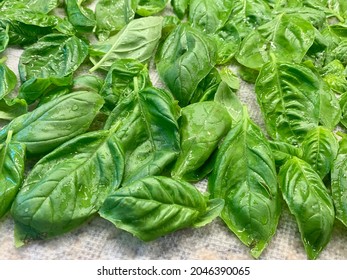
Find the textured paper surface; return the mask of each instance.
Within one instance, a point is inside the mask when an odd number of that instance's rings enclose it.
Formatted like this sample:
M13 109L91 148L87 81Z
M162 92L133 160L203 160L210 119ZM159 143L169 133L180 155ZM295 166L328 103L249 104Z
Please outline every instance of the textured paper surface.
M248 248L239 241L220 219L216 219L210 224L202 228L181 230L151 242L145 243L126 232L116 228L109 222L98 217L74 231L50 240L36 241L20 248L14 248L14 223L11 217L8 215L0 220L0 259L35 259L39 260L62 259L82 259L86 260L105 259L191 259L252 259ZM271 242L259 259L279 259L283 260L292 259L306 260L306 256L295 221L286 208L284 208L282 214L277 231ZM318 259L347 259L347 229L337 222L334 229L331 241ZM238 94L241 100L248 108L251 118L263 128L263 121L256 101L253 86L243 83ZM17 68L20 51L16 49L9 49L5 54L9 59L6 64L18 74ZM152 68L151 78L154 85L162 86L158 77ZM206 181L198 183L198 187L202 190L206 190Z

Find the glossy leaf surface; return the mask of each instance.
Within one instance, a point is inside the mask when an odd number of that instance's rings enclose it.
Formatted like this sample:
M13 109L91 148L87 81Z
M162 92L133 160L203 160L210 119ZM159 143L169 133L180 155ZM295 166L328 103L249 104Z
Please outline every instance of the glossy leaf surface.
M27 151L34 154L41 153L45 153L51 150L70 139L84 132L88 129L94 118L104 103L103 99L97 94L91 92L82 91L64 95L46 103L32 111L18 117L14 119L0 131L0 141L4 141L9 130L13 130L13 138L14 141L26 144Z
M117 227L131 233L142 240L147 241L153 240L163 235L176 231L180 229L194 226L195 222L200 223L201 216L206 216L206 211L210 210L207 206L205 197L192 185L183 181L173 179L166 177L156 176L158 177L148 177L137 181L125 187L119 189L108 197L99 212L102 217L110 221Z
M23 186L18 194L12 207L11 212L22 240L47 238L67 232L79 226L94 215L99 209L108 195L119 187L123 173L123 154L113 133L109 131L90 132L79 136L65 143L41 159L33 168L24 182Z
M223 141L218 153L214 169L208 181L208 188L212 198L223 198L225 201L225 206L220 216L229 228L243 243L249 247L253 256L257 258L267 246L276 230L280 213L280 202L277 187L277 179L274 159L269 144L261 131L249 118L245 111L242 120L234 126Z
M280 169L279 174L279 182L283 197L291 213L295 216L306 252L309 259L315 259L324 248L330 240L335 217L333 202L319 175L315 172L309 164L299 158L293 157L286 162Z

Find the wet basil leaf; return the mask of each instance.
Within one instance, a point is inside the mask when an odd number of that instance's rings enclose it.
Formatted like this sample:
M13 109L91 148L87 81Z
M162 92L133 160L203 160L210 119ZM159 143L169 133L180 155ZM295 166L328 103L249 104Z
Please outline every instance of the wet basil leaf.
M24 176L25 164L25 146L20 143L15 143L11 141L12 131L9 131L7 138L5 143L0 144L0 219L4 216L10 208L15 197L18 191L21 186Z
M183 19L187 12L189 6L190 0L171 0L171 5L173 8L174 13L176 14L179 19Z
M208 180L208 188L212 198L221 198L225 200L225 205L221 217L228 227L244 244L250 248L252 256L258 258L262 252L267 246L276 230L280 214L280 204L274 158L267 140L259 128L249 117L245 109L243 115L243 119L233 127L223 141L219 149L214 169Z
M86 131L89 127L104 102L102 98L96 93L80 91L65 95L55 99L50 102L46 103L32 111L13 119L7 126L0 130L0 141L4 141L9 130L13 130L13 141L26 144L27 150L31 154L45 153L52 150L61 144L74 137Z
M347 227L347 199L346 201L347 192L347 138L345 134L340 134L342 137L339 143L339 148L337 156L334 161L332 165L331 174L331 193L333 201L335 206L336 214L336 218L339 220Z
M41 12L46 14L48 13L58 6L58 0L12 0L8 1L4 1L2 6L0 7L3 8L13 8L14 6L20 8L25 8L30 9L37 12Z
M135 90L132 94L122 99L111 113L104 128L108 129L118 123L119 124L115 132L125 152L125 169L123 186L147 176L154 175L160 175L163 170L176 159L180 149L180 143L177 119L176 105L171 95L166 91L150 87L139 91Z
M342 94L346 92L347 92L347 73L345 68L342 63L338 60L334 60L329 63L321 70L321 74L324 80L330 87L335 93Z
M158 16L154 16L152 17L147 17L135 19L131 21L120 31L115 35L107 39L108 40L98 42L90 46L90 58L94 65L90 70L92 72L99 68L106 70L108 70L114 61L118 59L126 58L138 60L143 63L148 62L158 44L161 34L163 17Z
M226 109L221 105L213 101L208 101L204 102L196 103L183 108L181 112L181 116L179 121L180 131L181 151L171 173L172 177L176 178L187 179L187 175L189 178L189 173L192 173L202 166L208 159L220 143L222 138L227 134L231 127L231 119Z
M228 19L232 9L233 1L219 0L214 1L202 0L204 1L198 0L191 0L189 6L189 20L194 28L199 28L209 34L214 33L219 30L224 26Z
M271 53L277 60L282 61L295 62L300 63L310 47L313 43L315 38L315 30L311 23L299 16L284 14L280 14L271 21L259 27L250 33L248 35L242 42L238 54L235 56L239 63L247 67L255 69L259 69L270 60Z
M125 187L119 189L108 197L99 212L101 217L110 221L118 228L125 230L131 233L141 240L148 241L153 240L159 237L187 227L196 227L201 226L209 222L220 213L221 200L208 203L203 195L192 185L184 181L177 180L167 177L157 176L155 177L148 177L137 181Z
M0 54L5 51L9 42L9 25L7 24L2 24L0 20Z
M303 139L308 131L314 128L318 125L320 116L320 96L323 90L321 80L309 68L302 65L289 63L283 63L272 61L263 66L257 79L255 87L258 102L262 111L267 131L273 139L295 144Z
M72 79L71 75L76 71L86 58L88 53L88 48L87 44L76 36L69 36L61 34L52 34L43 37L36 43L25 49L20 58L19 63L19 72L21 80L24 83L20 90L19 97L26 99L29 102L33 102L38 98L52 85L64 86L72 83Z
M14 72L9 68L7 66L5 63L6 58L0 58L0 99L2 99L13 91L17 83L17 78Z
M134 18L138 0L101 0L97 2L95 9L96 29L96 33L99 39L103 41L113 35L120 30Z
M138 0L138 4L137 6L136 13L144 17L148 16L153 15L162 11L166 6L169 0Z
M293 157L286 162L280 169L278 176L279 178L279 184L285 201L288 206L291 213L295 216L306 252L309 259L316 259L322 250L323 250L330 240L331 235L335 218L334 207L333 202L322 180L309 164L299 158Z
M90 132L79 136L65 143L38 161L28 175L12 206L11 212L16 224L17 235L22 239L17 242L24 242L30 239L43 239L65 233L79 226L93 216L99 209L108 195L119 187L123 173L123 154L115 136L112 131L101 130L96 132Z
M1 99L0 102L0 120L12 120L15 118L28 112L28 107L26 101L18 98L10 99L6 98Z
M238 30L241 38L245 37L251 32L258 27L264 24L272 19L271 11L266 1L260 0L241 0L237 1L231 1L233 6L232 7L232 11L230 17L230 19L234 24Z
M332 131L324 127L320 126L315 128L308 132L302 143L303 157L301 158L311 165L315 171L319 174L322 179L330 172L333 162L337 155L338 145L337 139Z
M87 8L82 5L85 0L65 0L65 4L67 16L69 21L78 31L92 31L96 23L95 21L95 17L93 11L88 8Z
M214 41L195 28L190 27L186 24L180 24L167 38L162 47L157 66L158 72L161 78L170 90L174 96L179 102L180 106L185 106L189 104L200 81L205 78L214 66L216 62L216 53Z
M295 146L285 142L277 141L269 141L272 152L275 160L276 166L280 167L288 160L294 156L300 158L304 157L303 156L303 151L301 147Z
M108 110L113 110L119 100L131 94L135 89L134 77L136 79L136 84L138 88L137 90L141 90L148 86L151 86L151 83L148 69L146 65L141 63L136 60L130 59L119 59L112 64L104 80L104 83L101 89L100 94L104 97L105 101Z

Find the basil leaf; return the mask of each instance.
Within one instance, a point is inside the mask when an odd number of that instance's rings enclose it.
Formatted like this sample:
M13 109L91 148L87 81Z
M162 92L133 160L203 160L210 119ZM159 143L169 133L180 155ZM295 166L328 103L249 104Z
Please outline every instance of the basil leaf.
M315 259L329 242L332 231L335 218L333 202L319 175L315 172L309 164L298 158L294 157L290 159L281 167L278 175L279 179L279 184L285 201L288 206L291 213L295 216L306 252L309 259Z
M140 15L141 16L145 17L158 13L163 10L166 6L169 0L139 0L138 3L136 11L136 13Z
M10 208L13 201L18 191L21 186L24 176L25 158L25 146L20 143L15 143L11 141L12 131L10 131L8 135L5 143L0 144L0 219L4 216Z
M315 171L319 174L322 179L330 172L333 162L336 156L337 156L338 144L337 140L333 132L326 128L321 126L315 128L308 132L302 143L303 157L301 158L311 165Z
M94 118L103 104L103 99L95 93L82 91L80 92L74 92L70 94L64 95L55 99L50 102L46 103L32 111L13 119L7 126L0 130L0 141L4 141L8 132L12 129L13 133L12 140L26 144L28 152L34 154L45 153L52 150L61 144L74 137L84 132L88 129Z
M123 173L123 153L113 132L100 130L96 132L90 132L79 136L65 143L41 159L33 168L26 179L12 206L11 212L16 224L17 230L23 242L29 239L43 239L65 233L79 226L90 218L97 212L108 195L119 187Z
M295 146L285 142L277 141L269 141L272 152L275 160L276 166L281 166L288 160L294 156L301 158L303 157L303 152L301 148L302 147Z
M313 44L315 36L315 30L311 23L299 16L294 15L280 14L271 21L259 27L253 31L242 41L239 52L236 54L236 58L239 63L247 67L254 69L259 69L270 60L270 52L278 60L300 63L310 47Z
M157 69L161 78L177 100L181 106L185 106L189 104L200 81L209 73L216 63L216 55L214 42L208 37L194 28L190 27L186 24L180 24L167 38L162 46Z
M7 24L2 24L1 20L0 22L0 54L5 51L9 42L9 25Z
M104 83L101 89L100 94L104 97L107 108L110 110L113 110L119 100L131 94L135 90L135 86L134 79L136 76L136 84L139 90L141 90L148 86L151 86L151 80L150 82L149 72L145 64L140 63L136 60L130 59L119 59L112 64L104 80Z
M92 31L96 23L95 21L95 17L93 11L83 6L82 5L85 0L65 0L65 4L67 16L69 21L77 30L82 31Z
M330 87L335 93L340 94L347 92L347 74L345 68L342 63L338 60L334 60L329 63L321 70L321 74L324 80Z
M98 42L90 46L90 58L94 65L90 70L92 72L99 68L108 70L112 64L116 59L128 58L138 60L143 63L148 62L152 56L161 36L162 24L163 18L159 16L155 16L151 17L139 18L131 21L125 26L115 35L107 39L108 40Z
M331 172L331 193L333 201L335 206L336 214L336 218L339 220L347 227L347 200L345 199L347 195L347 182L346 178L347 166L347 139L346 135L342 134L342 137L339 143L339 149L336 157L333 162Z
M190 0L171 0L171 5L175 14L176 14L179 19L183 19L187 12L189 6Z
M231 1L233 6L230 18L233 23L234 23L240 34L240 37L243 38L247 36L251 32L255 29L262 25L271 20L272 16L271 11L266 1L260 0L241 0L237 1Z
M336 97L334 93L330 88L328 84L323 81L321 77L317 75L321 81L322 83L322 90L320 93L320 115L319 119L321 124L331 130L335 129L335 128L340 121L342 114L338 99Z
M174 101L171 95L167 91L149 87L139 91L135 91L130 95L124 98L120 102L111 113L104 128L108 129L117 125L115 133L121 144L125 152L125 169L123 185L126 185L137 180L150 175L158 175L171 163L176 159L180 149L180 144L178 126L176 119L176 109Z
M101 41L105 40L115 33L120 30L134 18L138 0L101 0L97 2L95 9L96 29L96 33L98 37Z
M153 240L159 237L187 227L198 226L210 221L211 219L206 220L207 212L211 213L213 206L207 207L205 197L192 185L186 182L172 179L167 177L158 176L156 177L149 177L136 181L126 187L122 187L108 197L99 212L101 217L110 221L118 228L125 230L131 233L141 240L148 241Z
M5 59L1 58L3 59L0 59L0 99L4 98L6 96L13 91L17 83L17 79L16 76L10 68L8 68L4 62Z
M56 0L13 0L9 1L4 1L2 6L0 7L3 8L13 8L14 6L20 8L30 8L32 11L45 13L46 14L48 13L58 6L58 1Z
M187 179L186 175L193 172L204 164L218 146L222 139L230 129L231 125L231 119L226 109L215 101L207 101L205 102L195 103L183 108L181 112L181 116L179 121L180 127L180 131L181 151L171 173L172 177L177 178Z
M204 0L203 1L199 0L191 0L189 6L189 20L194 28L199 28L209 34L214 33L222 28L223 28L229 17L233 3L233 1L221 0L212 1Z
M256 82L255 89L257 95L257 99L263 114L267 131L273 139L295 144L300 141L305 137L306 133L317 126L319 122L320 112L320 97L322 90L322 85L321 81L309 68L302 65L289 63L282 63L273 61L264 65L260 72Z
M4 98L0 100L0 120L12 120L15 118L28 112L28 108L27 104L25 100L17 98L13 99Z
M244 244L250 248L251 253L255 258L259 257L270 241L276 230L280 214L280 202L277 187L277 179L274 159L269 145L265 137L258 126L252 122L245 109L243 115L243 119L233 127L223 141L219 149L214 169L208 180L208 189L211 194L211 198L221 198L225 200L225 205L221 217L228 227Z
M40 94L52 84L61 85L66 85L71 83L71 77L69 77L84 61L88 53L88 48L85 42L75 36L69 36L61 34L53 34L42 37L37 43L25 49L20 58L19 63L19 72L21 80L24 83L20 92L20 97L25 97L26 100L32 102L38 98ZM36 90L39 85L40 90ZM32 95L31 97L28 93Z

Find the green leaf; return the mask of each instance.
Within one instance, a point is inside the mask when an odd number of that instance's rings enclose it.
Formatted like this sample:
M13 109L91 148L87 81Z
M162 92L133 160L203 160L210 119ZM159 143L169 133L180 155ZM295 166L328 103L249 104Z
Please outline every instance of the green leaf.
M237 123L241 120L242 120L243 112L243 106L241 102L237 96L234 90L230 87L228 83L227 83L223 81L219 84L219 86L215 95L214 100L215 101L223 105L228 111L228 112L232 119L232 123L233 125Z
M11 142L12 132L11 130L8 135L5 143L0 144L0 219L4 216L10 208L15 197L18 191L21 186L24 176L25 158L25 145L18 143Z
M95 9L96 29L96 33L99 39L103 41L113 35L120 30L134 18L138 0L99 0L96 5Z
M176 14L179 19L183 19L187 12L189 7L190 0L171 0L171 5L173 8L174 13Z
M26 179L12 206L11 212L17 226L22 233L23 242L30 239L43 239L65 233L79 226L93 216L99 209L108 195L119 187L123 173L123 153L112 131L101 130L96 132L90 132L79 136L65 143L41 159L33 168Z
M21 9L25 8L33 10L31 11L39 12L47 14L48 13L58 6L58 1L56 0L13 0L9 1L6 1L2 2L4 3L1 7L2 9L6 8L10 8L17 7L17 9Z
M312 167L320 176L323 179L330 171L334 160L337 155L338 147L338 143L336 137L332 131L324 127L320 126L315 128L308 132L302 143L303 156L302 159L309 163Z
M331 235L335 218L334 210L334 206L331 198L319 175L315 172L309 164L299 158L293 157L286 162L280 169L279 174L279 184L285 201L288 206L291 213L295 216L306 252L309 259L316 259L322 250L323 250L330 240Z
M67 16L69 21L77 30L82 31L92 31L96 23L95 21L95 17L93 11L83 6L82 5L84 1L85 0L65 0L66 10Z
M150 82L149 72L146 65L141 63L136 60L130 59L119 59L112 64L104 80L104 83L101 89L100 94L104 97L107 108L110 110L113 110L119 100L131 94L135 90L135 86L134 79L136 76L136 83L139 90L141 90L148 86L151 86L151 80Z
M139 15L145 17L153 15L162 11L166 6L169 0L138 0L138 2L136 12Z
M257 95L257 99L263 115L267 131L273 139L295 144L303 139L308 131L318 126L320 114L320 96L323 90L321 80L309 68L302 65L289 63L282 63L273 61L264 65L260 72L256 82L255 89Z
M9 25L7 24L2 24L1 20L0 22L0 54L5 51L9 42Z
M197 228L202 227L211 222L220 215L220 214L223 209L224 205L224 200L222 199L217 198L215 199L209 199L211 200L206 199L207 209L206 207L205 213L200 215L194 223L192 227Z
M191 0L189 6L189 20L194 28L199 28L208 34L214 33L223 28L227 21L231 12L233 1L221 0L212 1L206 0Z
M277 141L269 141L272 152L275 160L276 166L281 166L288 160L294 156L300 158L304 157L303 156L303 152L301 148L302 147L295 146L285 142Z
M161 36L162 24L163 18L159 16L155 16L151 17L147 17L135 19L131 21L120 31L115 35L107 39L108 40L98 42L90 46L90 58L94 65L90 70L92 72L99 68L106 70L108 70L114 61L118 59L127 58L138 60L143 63L147 63L152 56Z
M271 11L266 1L260 0L241 0L237 1L231 1L233 6L231 15L230 19L234 24L238 30L241 38L245 37L251 32L255 29L264 24L272 19Z
M259 69L270 60L271 53L278 61L284 61L300 63L310 47L313 43L315 38L315 30L311 23L299 16L284 14L280 14L271 21L261 26L254 30L245 37L241 44L238 54L236 54L236 58L239 63L247 67L255 69Z
M139 91L135 91L130 95L122 99L111 113L104 128L109 129L117 124L115 133L121 144L125 152L125 169L123 186L147 176L154 175L160 175L163 170L176 159L180 149L180 144L178 126L176 119L176 109L174 101L171 95L166 91L150 87Z
M4 98L6 96L11 93L14 89L17 83L17 79L15 74L11 69L7 67L3 60L4 59L0 59L0 99Z
M119 189L108 197L99 212L101 217L110 221L118 228L125 230L131 233L141 240L148 241L153 240L159 237L187 227L198 226L208 222L212 219L211 215L213 211L214 206L221 206L215 204L221 201L211 202L210 207L208 207L204 196L192 185L186 182L166 177L158 176L156 177L148 177L137 181L125 187ZM214 218L216 213L213 213Z
M13 130L13 141L19 142L25 144L29 153L38 154L49 152L61 144L74 137L85 132L89 127L104 102L102 98L97 94L92 92L81 91L79 92L74 92L70 94L64 95L44 104L32 111L13 119L10 123L0 130L0 141L4 141L9 130Z
M331 172L331 193L335 208L336 212L336 218L339 220L347 227L347 202L346 198L347 194L347 175L346 177L347 171L347 138L345 134L342 134L342 138L339 143L339 149L336 157L333 162Z
M180 131L181 151L171 173L172 177L188 180L186 176L200 168L208 159L220 143L222 139L230 129L231 125L231 118L225 108L218 103L213 101L204 101L206 102L195 103L183 108L181 112L181 116L179 121L180 127Z
M208 189L211 194L211 198L221 198L225 200L225 205L221 217L228 227L244 244L250 248L252 256L258 258L269 243L276 230L280 214L280 203L277 185L277 179L274 159L269 145L265 137L258 126L251 121L245 111L243 114L243 119L233 127L223 141L219 149L214 169L208 181Z
M336 60L334 60L329 63L321 70L321 74L324 80L330 87L335 93L342 94L346 92L347 92L347 74L345 68L341 62L342 61Z
M0 120L12 120L15 118L28 112L28 107L26 101L22 99L17 98L13 99L4 98L0 100Z
M162 47L157 68L159 74L161 78L170 90L181 106L187 106L193 97L195 91L202 79L204 79L214 66L216 62L216 55L215 44L212 39L211 39L195 28L190 27L186 24L180 24L166 39Z

